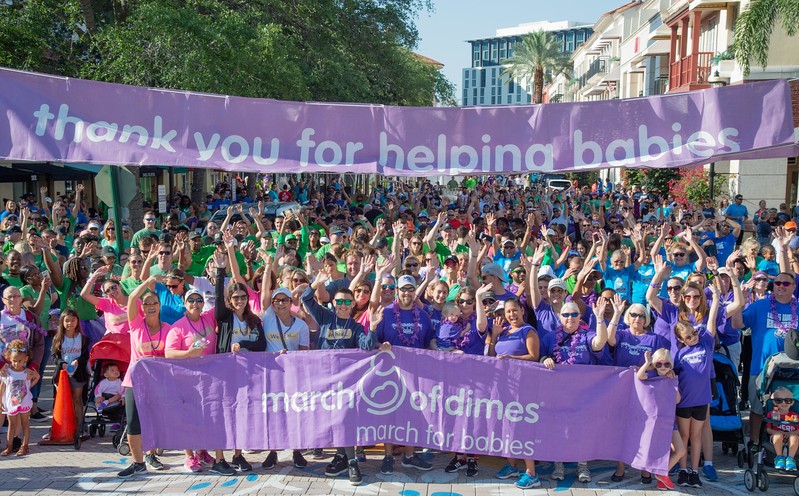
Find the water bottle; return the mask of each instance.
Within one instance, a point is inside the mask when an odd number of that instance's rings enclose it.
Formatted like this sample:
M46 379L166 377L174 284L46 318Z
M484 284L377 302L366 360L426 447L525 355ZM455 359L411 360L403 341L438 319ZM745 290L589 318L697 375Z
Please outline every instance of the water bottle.
M75 367L72 363L73 359L70 354L65 354L63 358L67 365L68 365L67 370L67 371L70 375L74 372L75 368Z
M195 342L193 346L196 348L203 348L207 346L211 342L206 338L201 338L201 339Z

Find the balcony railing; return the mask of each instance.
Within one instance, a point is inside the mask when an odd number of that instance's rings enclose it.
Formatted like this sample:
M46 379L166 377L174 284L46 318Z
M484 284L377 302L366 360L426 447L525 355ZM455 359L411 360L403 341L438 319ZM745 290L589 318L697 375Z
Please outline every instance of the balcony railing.
M657 77L651 80L648 86L648 96L660 95L665 94L668 87L669 78L665 75Z
M710 60L713 56L713 52L700 52L689 55L678 61L671 63L669 79L669 85L671 90L690 84L709 84L708 79L710 76Z
M607 59L602 58L598 58L592 62L589 66L588 70L580 76L579 81L579 87L581 88L585 86L590 78L597 74L601 73L605 73L607 68Z

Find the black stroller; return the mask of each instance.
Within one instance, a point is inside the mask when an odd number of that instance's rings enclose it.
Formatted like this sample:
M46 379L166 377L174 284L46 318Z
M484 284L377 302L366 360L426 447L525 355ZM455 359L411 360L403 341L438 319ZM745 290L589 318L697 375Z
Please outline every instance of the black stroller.
M726 348L722 348L714 353L713 362L716 378L716 394L710 405L710 421L714 442L722 442L722 452L725 454L729 453L738 458L738 465L742 468L745 460L743 450L740 449L744 443L744 435L743 422L738 408L737 399L739 395L740 382L737 372L737 368L729 358L729 353Z

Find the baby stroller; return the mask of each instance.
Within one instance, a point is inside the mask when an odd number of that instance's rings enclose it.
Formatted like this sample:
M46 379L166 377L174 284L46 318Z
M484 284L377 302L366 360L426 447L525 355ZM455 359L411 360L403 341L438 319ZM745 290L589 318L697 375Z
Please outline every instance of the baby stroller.
M744 479L745 486L751 493L757 488L764 492L768 490L769 485L768 472L794 476L793 487L795 494L799 496L799 472L790 472L774 468L775 457L783 453L777 454L765 429L774 422L764 417L760 432L756 434L759 447L758 451L748 455L749 469L745 470ZM790 390L795 398L799 398L799 360L792 359L784 353L779 353L770 358L757 380L758 394L765 413L769 412L774 408L770 396L777 388L784 387ZM799 413L799 403L794 403L791 409L794 413ZM787 424L799 426L797 424L785 422Z
M97 436L104 437L106 432L106 426L113 424L120 424L119 428L111 440L117 450L123 441L122 434L125 422L125 410L123 405L119 403L110 406L98 413L97 407L104 398L95 398L95 388L103 378L103 370L106 365L115 364L119 368L120 377L124 377L130 361L130 343L129 336L118 334L107 334L94 345L90 351L89 364L91 371L91 379L88 389L88 397L85 406L83 420L77 431L80 435L76 436L75 449L80 449L82 433L87 430L91 438Z
M716 378L716 384L717 393L710 405L710 421L714 442L722 442L722 450L724 454L730 453L738 458L739 468L744 466L744 452L738 448L744 443L744 435L743 424L737 402L739 394L740 381L737 372L737 368L730 359L728 350L724 347L714 353L713 362Z

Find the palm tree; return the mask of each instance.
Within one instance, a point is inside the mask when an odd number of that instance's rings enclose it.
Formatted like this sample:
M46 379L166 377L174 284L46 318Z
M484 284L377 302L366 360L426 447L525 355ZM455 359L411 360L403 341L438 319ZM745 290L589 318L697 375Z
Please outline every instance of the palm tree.
M569 57L561 51L558 41L552 33L540 30L522 36L521 41L515 45L514 55L505 61L507 66L501 75L522 81L532 80L533 88L532 103L537 104L542 102L544 83L549 81L553 75L564 73L568 76L571 70Z
M779 18L787 36L795 36L799 27L799 1L793 0L752 0L745 11L741 14L737 21L734 32L735 38L733 45L733 52L736 59L742 67L744 75L748 75L750 71L750 61L753 60L758 64L765 68L768 61L768 50L773 29Z

